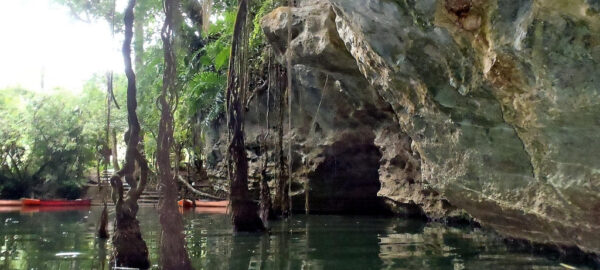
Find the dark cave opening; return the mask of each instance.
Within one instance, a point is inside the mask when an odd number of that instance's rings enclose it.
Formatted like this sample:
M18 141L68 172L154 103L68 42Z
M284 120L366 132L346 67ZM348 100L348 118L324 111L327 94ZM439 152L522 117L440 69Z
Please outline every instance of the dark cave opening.
M318 158L323 159L314 172L308 175L310 185L309 198L310 213L317 214L370 214L381 215L390 213L382 198L378 197L377 194L381 187L379 180L379 164L381 157L380 151L374 144L374 135L360 132L343 136L342 139L327 147ZM303 210L305 196L297 196L303 198L295 198L298 203L294 204L298 210Z

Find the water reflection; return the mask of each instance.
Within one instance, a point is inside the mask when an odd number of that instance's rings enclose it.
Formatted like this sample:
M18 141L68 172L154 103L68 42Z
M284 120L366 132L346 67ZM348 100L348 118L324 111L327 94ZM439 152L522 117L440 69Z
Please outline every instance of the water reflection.
M259 235L245 234L233 236L229 217L220 213L193 210L184 212L186 243L193 264L196 269L479 269L487 268L500 269L562 269L557 261L522 253L511 253L502 241L487 233L476 230L450 228L440 225L399 219L364 217L322 216L295 216L287 221L273 222L270 234ZM38 212L32 213L16 212L0 213L0 269L109 269L110 242L95 238L94 232L101 208L60 212ZM152 264L158 263L158 245L160 229L157 211L152 208L140 208L139 215L143 234L148 246Z

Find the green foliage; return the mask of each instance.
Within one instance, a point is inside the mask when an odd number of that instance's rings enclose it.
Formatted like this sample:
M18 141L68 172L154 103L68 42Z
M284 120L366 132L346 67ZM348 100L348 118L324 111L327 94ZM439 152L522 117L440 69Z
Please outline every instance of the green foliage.
M79 98L66 91L56 90L46 94L28 92L22 89L8 89L0 91L3 105L0 110L3 116L0 131L0 175L2 175L2 197L16 198L32 194L47 197L75 194L74 189L80 189L85 182L85 171L95 160L95 132L85 127L90 124L83 115L92 115L87 109L82 109ZM66 190L66 185L71 188Z
M264 46L264 35L260 26L261 21L264 16L273 10L280 1L274 0L266 0L262 1L254 2L256 4L250 10L256 10L256 14L254 15L253 24L253 30L250 36L250 42L249 40L250 47L255 49ZM253 52L256 53L256 51Z
M234 25L237 12L237 1L231 0L215 0L212 15L215 19L207 31L203 32L189 24L183 23L178 36L178 86L180 90L179 102L175 114L175 129L174 136L177 144L182 145L190 151L202 140L202 130L224 115L224 105L227 71ZM151 155L156 150L155 145L159 116L155 101L162 86L163 55L160 42L156 40L145 46L144 59L144 65L138 75L138 87L142 89L139 102L140 106L139 113L143 128L150 134L145 141L146 152ZM260 26L260 19L276 6L280 5L281 0L254 1L250 9L254 17L252 24L254 28L251 34L251 66L257 66L265 60L263 35ZM153 40L150 36L146 35L148 39Z
M84 84L83 93L77 94L58 89L43 93L33 92L18 88L0 90L0 134L0 197L17 198L24 196L78 198L89 174L89 169L97 166L100 159L98 151L101 146L106 145L106 76L96 75ZM111 126L122 136L126 127L126 115L124 110L116 110L113 105ZM125 79L121 76L115 76L113 85L116 98L124 105L125 97Z
M188 146L193 146L190 138L197 127L195 123L201 123L200 129L222 116L224 109L224 94L229 56L231 49L231 40L236 13L233 6L226 6L227 2L221 2L221 7L215 2L217 20L202 37L205 42L204 46L194 53L193 57L181 57L179 66L181 91L181 99L178 111L176 115L176 138L189 142ZM185 138L186 133L188 138Z
M104 19L110 22L112 19L114 0L98 0L94 1L86 0L55 0L56 2L69 8L70 8L72 15L81 20L87 22L89 22L100 19ZM115 13L115 22L122 21L122 17Z
M106 93L105 76L93 76L85 85L83 92L78 98L61 91L45 95L14 89L0 98L1 109L9 108L3 104L19 104L11 112L12 117L0 119L2 127L2 152L20 156L29 166L27 172L30 179L36 168L51 156L58 160L38 175L38 179L20 186L18 181L5 181L6 177L15 179L14 165L4 166L10 169L0 171L0 192L7 193L6 189L22 190L16 193L27 193L41 188L46 183L58 183L52 192L66 196L75 196L84 169L97 166L99 161L98 148L106 143ZM214 0L211 17L213 22L206 33L198 27L198 18L192 18L187 10L183 10L180 29L176 29L177 61L179 98L175 115L175 144L193 153L202 139L202 130L224 116L224 96L233 29L237 11L237 0ZM162 0L138 1L135 13L137 23L143 24L142 46L136 45L134 49L142 61L141 66L136 67L138 92L138 115L142 129L143 143L147 157L152 161L156 148L156 140L160 113L156 101L162 87L162 77L164 65L162 43L159 36L163 18ZM255 0L250 8L253 29L250 35L250 68L258 71L265 58L265 43L260 26L260 19L275 7L281 5L282 0ZM53 0L70 8L74 16L85 21L105 20L111 23L113 0ZM127 127L125 90L126 82L124 76L115 76L114 90L122 109L117 111L113 106L111 125L117 132L117 139L122 144L123 134ZM122 15L118 9L115 13L115 32L119 34L122 27ZM45 150L42 141L48 142ZM181 1L184 9L187 2ZM62 163L72 164L64 167ZM35 122L31 115L36 115ZM47 140L43 137L53 137Z

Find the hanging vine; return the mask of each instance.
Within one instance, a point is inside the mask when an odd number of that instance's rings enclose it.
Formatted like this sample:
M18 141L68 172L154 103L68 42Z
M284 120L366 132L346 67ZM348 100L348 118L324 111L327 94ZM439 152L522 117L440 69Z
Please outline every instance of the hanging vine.
M235 22L232 43L226 94L228 135L230 142L228 148L228 174L230 178L230 197L232 212L232 220L235 231L253 232L265 230L264 226L257 213L258 209L256 205L249 197L248 184L248 162L246 154L244 138L244 102L246 98L249 81L248 66L248 47L249 33L248 0L241 0Z
M135 0L129 0L124 16L125 30L125 36L122 49L127 80L127 102L128 130L125 137L127 144L124 166L111 177L110 182L113 189L113 198L116 210L115 231L112 240L114 247L112 259L114 265L126 267L134 267L146 270L150 265L147 246L141 235L139 223L136 217L139 208L137 202L146 187L149 169L145 156L138 149L140 141L140 126L136 111L137 105L137 98L136 77L132 67L131 50L131 43L133 35L133 25ZM135 166L136 162L140 168L139 180L134 177ZM125 195L122 178L129 184L130 189Z
M164 60L163 83L161 93L158 99L159 108L161 115L159 125L157 141L157 163L160 180L161 196L159 203L159 217L162 230L160 241L161 265L162 269L193 269L185 246L185 241L183 220L177 206L178 190L176 182L179 159L175 163L175 176L172 172L170 155L174 142L174 126L173 115L178 99L177 80L177 70L174 29L177 24L177 20L179 4L179 0L164 0L163 4L165 19L161 33L161 39L163 43Z
M117 155L117 150L116 135L114 129L112 131L112 147L111 144L111 124L111 105L113 101L118 110L120 109L115 97L113 89L113 72L111 69L107 74L106 78L107 80L107 89L106 102L107 108L106 141L107 147L111 149L114 170L119 170ZM100 218L97 234L100 239L107 239L109 236L107 229L108 225L108 212L106 198L104 195L99 171L98 167L98 181L99 193L101 194L103 201L103 209ZM111 12L111 35L113 41L114 39L115 10L116 4L116 0L113 0ZM105 158L105 170L107 170L109 161L108 158Z
M264 159L261 171L260 194L260 216L264 224L268 224L268 221L274 218L272 207L270 188L268 183L270 179L268 172L269 153L268 148L268 142L270 135L270 123L269 119L271 98L270 93L274 75L271 67L272 57L272 51L269 49L267 68L267 81L266 98L265 129L266 131L261 146Z

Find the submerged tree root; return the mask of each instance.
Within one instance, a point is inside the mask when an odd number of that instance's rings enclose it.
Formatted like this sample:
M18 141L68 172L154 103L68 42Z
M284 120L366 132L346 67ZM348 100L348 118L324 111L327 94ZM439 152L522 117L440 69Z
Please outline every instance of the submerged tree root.
M108 230L107 232L108 219L108 215L107 206L106 202L104 202L104 206L101 214L100 221L100 225L98 229L97 236L102 239L108 239L109 237Z

